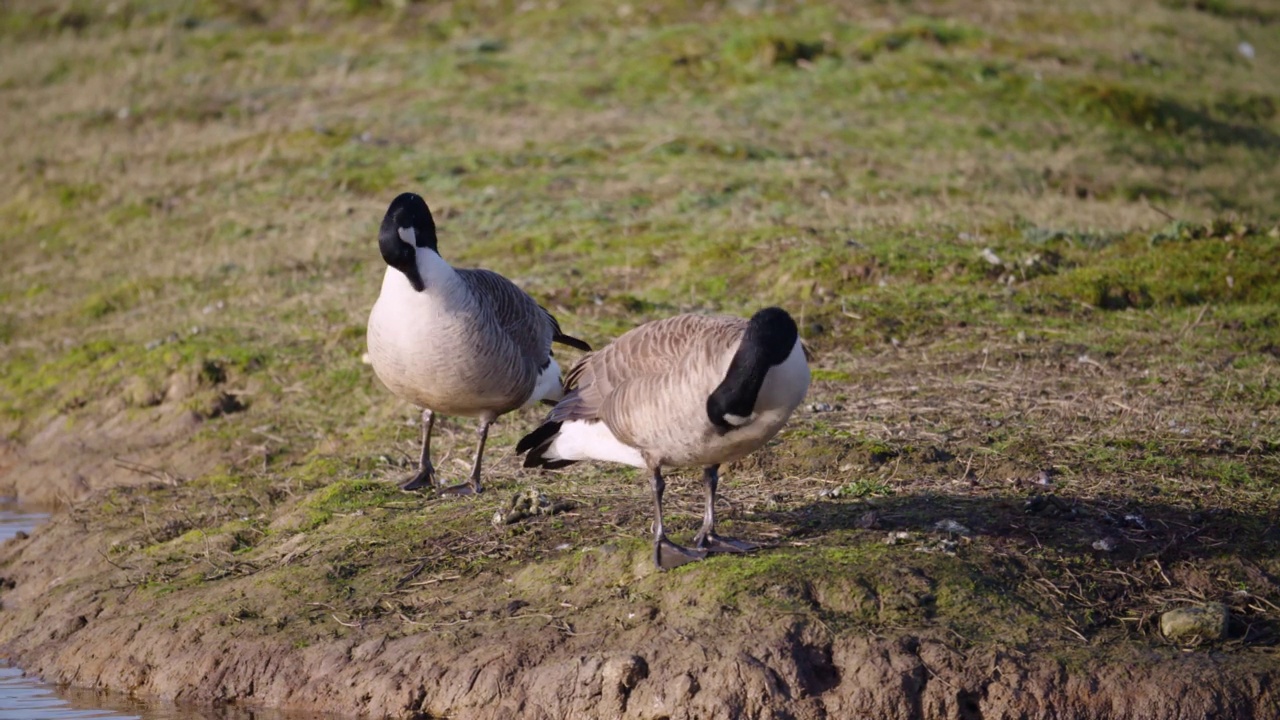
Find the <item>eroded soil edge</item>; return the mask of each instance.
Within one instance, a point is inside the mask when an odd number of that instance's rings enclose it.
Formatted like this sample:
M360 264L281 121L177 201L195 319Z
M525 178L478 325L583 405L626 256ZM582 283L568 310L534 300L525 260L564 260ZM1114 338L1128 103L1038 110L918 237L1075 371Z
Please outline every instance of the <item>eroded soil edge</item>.
M238 703L390 717L761 718L1136 718L1269 717L1280 707L1275 688L1278 672L1261 658L1205 651L1186 653L1147 647L1082 648L1072 654L1041 658L990 643L978 646L906 627L890 632L828 626L822 619L822 602L838 604L839 598L801 598L812 611L786 612L764 601L727 608L702 604L697 573L670 574L664 595L626 598L622 587L595 587L596 594L619 597L577 610L570 624L544 608L581 603L581 589L567 590L559 604L538 595L528 574L483 573L458 582L453 591L473 607L464 621L432 624L424 632L393 612L376 621L346 622L334 607L297 607L266 589L256 599L241 589L224 595L212 590L157 595L100 550L115 532L76 509L60 513L30 538L10 540L0 551L5 574L0 640L16 663L52 681L196 703ZM645 575L643 550L594 550L589 571L596 578ZM290 626L326 626L324 641L301 641Z

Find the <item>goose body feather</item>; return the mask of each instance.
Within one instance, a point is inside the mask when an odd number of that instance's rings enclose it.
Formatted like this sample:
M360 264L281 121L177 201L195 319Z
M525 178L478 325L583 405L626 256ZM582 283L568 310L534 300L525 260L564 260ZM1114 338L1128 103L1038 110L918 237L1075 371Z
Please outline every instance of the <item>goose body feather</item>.
M785 361L768 369L751 413L744 417L727 416L734 427L727 432L710 421L706 408L707 399L724 379L749 323L745 319L728 316L705 316L688 314L647 323L627 333L603 349L581 358L566 378L567 393L548 418L548 424L558 424L552 437L535 438L536 432L516 450L528 449L540 438L544 447L529 454L526 466L545 459L555 466L588 459L618 462L639 467L716 465L740 459L762 446L782 428L807 391L810 375L803 346L798 338Z
M553 318L519 287L497 273L485 270L458 270L449 266L438 254L428 251L418 253L418 267L427 287L418 293L402 273L389 267L369 320L368 339L370 358L376 374L395 394L415 404L446 415L496 416L543 399L557 400L561 395L559 366L551 356L552 338L560 331Z
M439 255L435 222L424 200L414 193L402 193L392 201L379 228L378 247L388 266L380 293L369 315L367 339L370 358L376 375L393 393L423 409L422 447L418 473L400 484L403 490L437 486L429 447L436 414L479 417L478 442L469 484L440 489L447 494L469 494L482 492L481 475L483 452L489 429L498 416L522 406L562 397L559 366L551 357L551 343L558 342L589 351L588 344L564 334L553 316L513 283L497 273L479 269L454 269Z

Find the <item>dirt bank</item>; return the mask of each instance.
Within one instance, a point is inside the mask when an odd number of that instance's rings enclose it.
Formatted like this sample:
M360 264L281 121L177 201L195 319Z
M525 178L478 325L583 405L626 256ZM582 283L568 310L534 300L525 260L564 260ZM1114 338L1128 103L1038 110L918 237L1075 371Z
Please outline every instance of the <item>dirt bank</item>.
M139 529L126 519L169 488L143 487L97 496L57 515L30 538L10 540L0 551L3 585L0 639L12 660L50 680L187 702L261 705L382 717L575 718L1127 718L1274 717L1280 710L1280 670L1268 655L1205 649L1188 653L1143 642L1057 645L1040 654L1007 642L970 640L933 625L872 628L857 622L861 603L872 602L874 617L887 618L886 608L934 600L894 598L884 585L869 597L860 585L821 575L775 576L728 603L716 571L734 573L738 558L724 558L662 576L649 571L643 544L607 545L563 553L531 566L511 565L465 577L424 573L399 578L400 587L417 586L412 599L382 597L380 610L356 618L342 593L321 602L271 577L265 561L251 571L208 556L201 587L177 591L160 581L139 557L113 553ZM273 554L273 567L307 564L307 533L297 533ZM201 541L219 547L226 539L210 533Z
M783 439L726 473L724 531L768 541L772 547L746 557L720 557L662 574L653 572L645 539L648 507L642 484L626 473L595 471L529 476L499 450L489 464L489 493L455 502L399 492L391 481L408 467L326 443L265 473L262 447L241 440L259 429L261 404L232 413L197 412L176 397L139 409L104 404L49 421L25 447L9 446L0 483L25 498L51 496L65 503L47 525L0 548L0 646L10 659L52 681L186 702L278 707L376 717L787 718L1127 718L1275 717L1280 714L1274 604L1280 595L1275 508L1248 496L1206 494L1195 504L1094 470L1071 481L1035 469L1037 458L1073 451L1055 442L1097 411L1095 396L1117 396L1133 376L1086 374L1059 358L1075 350L1046 348L1039 367L975 379L898 363L877 383L882 395L836 409L804 410ZM1008 406L1039 418L1001 464L975 464L971 453L930 429L970 423L991 405L993 388ZM1159 633L1161 612L1203 599L1224 602L1232 613L1225 638L1171 643ZM1198 374L1186 373L1175 393L1129 398L1145 410L1128 422L1132 436L1159 438L1169 433L1164 412L1211 405ZM504 525L493 516L531 485L571 504L568 512ZM676 474L670 491L669 529L683 540L698 523L696 481ZM1266 472L1275 448L1215 451ZM247 384L234 374L203 390L210 397L242 392ZM877 416L885 442L840 430L866 425ZM812 395L824 402L841 384L818 380ZM444 449L465 437L446 424ZM937 415L931 425L912 414L917 406ZM1112 478L1109 485L1086 484L1092 474ZM977 366L975 357L959 356L955 367ZM1090 467L1083 454L1068 467Z

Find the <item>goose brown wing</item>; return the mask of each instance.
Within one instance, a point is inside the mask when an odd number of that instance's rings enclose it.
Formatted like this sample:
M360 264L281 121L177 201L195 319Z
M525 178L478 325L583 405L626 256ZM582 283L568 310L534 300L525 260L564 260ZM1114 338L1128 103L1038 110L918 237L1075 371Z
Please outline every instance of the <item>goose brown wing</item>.
M569 372L565 381L566 395L547 419L553 422L603 419L616 434L625 429L661 410L662 397L679 388L690 367L712 362L739 341L747 321L729 316L707 316L687 314L646 323L626 333L607 346L580 359ZM619 440L628 441L620 434Z

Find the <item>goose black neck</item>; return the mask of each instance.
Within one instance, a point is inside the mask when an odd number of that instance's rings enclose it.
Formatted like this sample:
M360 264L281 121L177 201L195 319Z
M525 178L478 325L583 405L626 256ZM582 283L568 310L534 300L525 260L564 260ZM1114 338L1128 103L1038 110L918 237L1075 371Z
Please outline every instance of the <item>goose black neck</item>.
M726 432L746 423L752 414L769 369L787 361L798 339L798 330L791 316L782 309L774 307L762 310L753 315L723 380L707 399L707 415L714 426Z
M404 274L416 291L420 292L425 289L425 283L418 268L417 252L437 252L437 237L433 218L424 200L418 195L404 192L393 200L384 216L379 232L379 246L381 254L388 265Z

